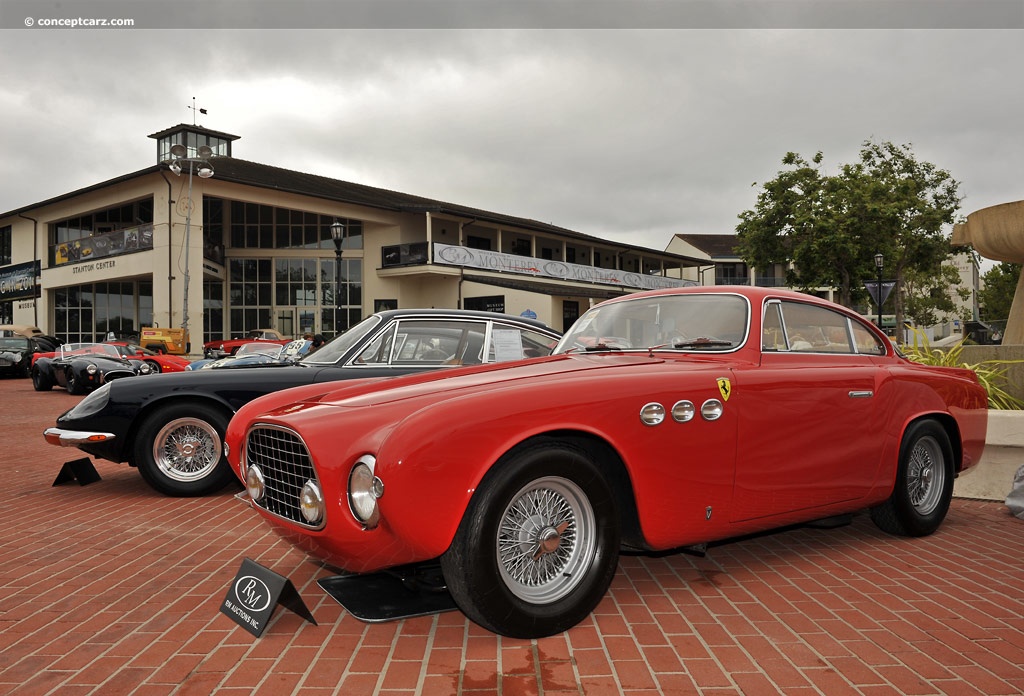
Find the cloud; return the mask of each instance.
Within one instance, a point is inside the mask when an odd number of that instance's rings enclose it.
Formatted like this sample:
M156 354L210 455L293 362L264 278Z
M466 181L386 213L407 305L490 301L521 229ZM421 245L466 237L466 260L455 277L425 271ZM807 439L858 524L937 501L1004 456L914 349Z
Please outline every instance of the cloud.
M0 210L11 210L147 166L155 160L155 142L145 136L180 122L192 122L191 101L208 110L200 124L242 136L233 149L238 157L553 223L590 234L663 249L674 233L731 233L738 214L756 201L755 183L773 178L788 150L810 156L821 149L829 169L854 160L866 139L912 144L917 156L951 172L965 194L964 212L1020 198L1020 167L1024 146L1019 120L1024 100L1017 73L1024 60L1024 43L1015 31L633 30L315 30L5 32L0 44L2 132Z

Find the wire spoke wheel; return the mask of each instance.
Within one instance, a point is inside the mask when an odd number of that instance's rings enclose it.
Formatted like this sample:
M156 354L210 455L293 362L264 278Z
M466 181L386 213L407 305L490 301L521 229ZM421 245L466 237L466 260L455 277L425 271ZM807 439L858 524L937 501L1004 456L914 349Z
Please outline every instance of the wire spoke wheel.
M203 420L195 418L180 418L169 422L160 429L153 441L153 459L160 471L173 480L186 482L204 478L219 464L222 453L222 445L216 429L210 424Z
M946 471L940 446L934 437L923 437L915 443L907 464L907 492L911 504L922 515L929 515L939 504L944 486Z
M949 436L939 423L928 418L911 423L904 435L899 454L899 459L892 492L887 500L871 508L871 518L879 528L891 534L906 536L924 536L936 531L947 514L952 496L955 460Z

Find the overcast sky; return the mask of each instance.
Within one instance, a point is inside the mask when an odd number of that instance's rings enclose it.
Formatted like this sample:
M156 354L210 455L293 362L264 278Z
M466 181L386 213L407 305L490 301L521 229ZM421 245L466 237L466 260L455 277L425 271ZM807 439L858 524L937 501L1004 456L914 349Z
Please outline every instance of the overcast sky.
M759 184L774 177L786 152L824 153L826 174L855 159L865 139L911 145L916 156L949 171L961 184L962 214L1024 197L1024 32L1019 29L586 29L214 29L67 30L18 28L8 13L0 30L0 214L154 164L157 144L147 135L193 119L192 101L209 112L196 122L241 137L232 147L239 158L547 222L597 236L663 250L675 233L734 233L739 213L754 206Z

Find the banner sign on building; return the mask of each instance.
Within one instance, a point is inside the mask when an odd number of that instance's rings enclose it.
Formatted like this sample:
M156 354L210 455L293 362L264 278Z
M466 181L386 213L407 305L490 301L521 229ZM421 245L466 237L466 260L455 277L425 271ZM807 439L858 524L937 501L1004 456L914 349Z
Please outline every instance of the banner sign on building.
M40 290L37 280L40 273L40 260L6 266L0 269L0 301L5 301L40 297Z
M646 274L562 262L459 246L433 243L433 259L435 263L494 271L505 272L562 280L597 284L612 285L625 288L646 290L693 285L691 281Z
M149 222L136 227L95 234L85 238L61 243L55 246L53 264L57 266L138 251L153 249L153 225Z

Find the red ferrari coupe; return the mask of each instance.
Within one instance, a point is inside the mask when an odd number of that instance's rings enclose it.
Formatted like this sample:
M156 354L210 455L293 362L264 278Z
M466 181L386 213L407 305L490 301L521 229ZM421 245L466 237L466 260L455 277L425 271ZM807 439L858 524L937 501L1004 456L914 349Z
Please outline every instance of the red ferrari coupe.
M948 512L954 477L979 461L987 430L987 395L971 370L919 365L902 357L884 335L858 314L820 299L782 289L697 287L637 293L601 303L581 316L549 357L376 381L310 385L263 396L240 409L228 428L229 461L246 486L254 508L270 525L312 555L355 574L437 560L456 606L477 623L503 635L530 639L566 630L587 616L602 599L614 574L620 549L660 552L822 519L837 522L863 508L883 531L917 537L935 532Z

